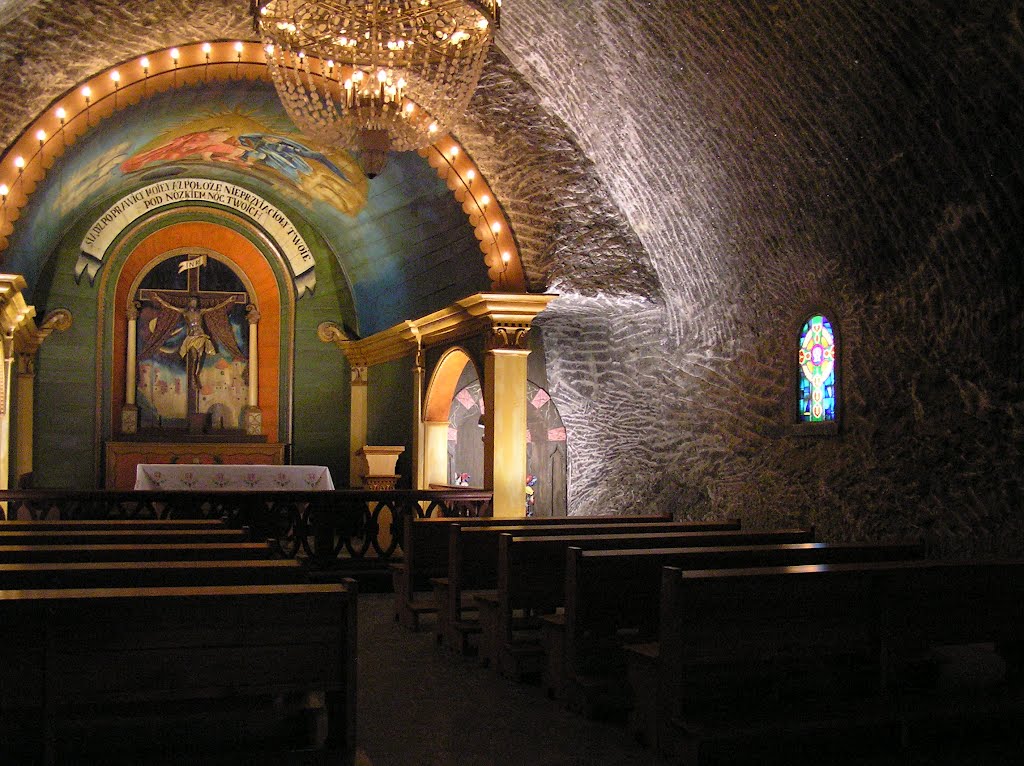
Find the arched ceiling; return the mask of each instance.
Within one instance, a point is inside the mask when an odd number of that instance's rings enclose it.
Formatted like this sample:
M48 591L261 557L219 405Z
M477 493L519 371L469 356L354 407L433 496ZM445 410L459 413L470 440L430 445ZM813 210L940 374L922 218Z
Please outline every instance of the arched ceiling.
M602 184L597 171L576 144L563 123L541 108L532 90L498 50L493 52L467 119L455 134L487 177L513 228L530 290L553 288L563 292L636 294L644 300L657 297L658 287L639 239L628 228ZM251 39L253 35L246 2L240 0L199 2L79 0L12 3L0 1L0 75L11 75L0 82L0 94L13 108L0 116L0 140L6 145L60 94L96 72L153 50L210 39Z
M61 152L22 210L4 256L6 268L27 277L30 298L46 301L45 285L36 285L58 246L74 252L76 243L61 240L78 237L118 199L148 185L175 178L197 178L232 183L259 196L315 231L319 244L315 249L337 259L359 315L359 332L369 334L438 309L470 292L489 290L490 281L472 226L442 179L424 158L412 153L396 154L376 183L369 184L350 154L310 145L290 124L270 83L242 79L203 82L145 97L106 118L92 117L93 127L72 144L64 134L54 135L52 151Z

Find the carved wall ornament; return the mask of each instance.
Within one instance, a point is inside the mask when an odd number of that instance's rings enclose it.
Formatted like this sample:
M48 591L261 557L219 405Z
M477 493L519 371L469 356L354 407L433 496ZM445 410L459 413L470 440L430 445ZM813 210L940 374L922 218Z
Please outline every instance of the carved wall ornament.
M504 323L493 325L487 339L487 350L520 350L529 351L528 338L530 327L530 323Z

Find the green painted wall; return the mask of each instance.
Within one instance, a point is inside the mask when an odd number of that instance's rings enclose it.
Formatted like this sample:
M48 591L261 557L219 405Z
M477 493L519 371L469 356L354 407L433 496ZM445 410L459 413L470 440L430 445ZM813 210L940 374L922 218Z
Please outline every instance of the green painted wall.
M414 358L411 356L371 367L368 372L368 407L367 444L378 446L404 445L406 450L399 458L396 470L401 476L398 485L402 489L411 486L412 431L413 409L413 378Z

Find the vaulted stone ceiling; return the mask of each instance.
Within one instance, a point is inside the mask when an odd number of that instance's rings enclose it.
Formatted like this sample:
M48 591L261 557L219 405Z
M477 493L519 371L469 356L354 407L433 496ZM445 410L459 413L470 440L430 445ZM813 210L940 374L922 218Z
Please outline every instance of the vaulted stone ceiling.
M833 538L924 533L942 549L1024 549L1022 469L1022 253L1024 41L1021 0L768 2L676 0L506 0L497 44L465 122L456 132L488 178L516 231L531 287L561 292L544 325L550 389L570 433L571 510L627 509L670 503L684 515L735 514L751 521L812 521ZM59 93L104 66L149 50L204 39L250 36L246 2L189 0L0 2L0 142L5 144ZM793 337L806 311L823 306L837 319L843 343L843 438L819 441L790 437Z

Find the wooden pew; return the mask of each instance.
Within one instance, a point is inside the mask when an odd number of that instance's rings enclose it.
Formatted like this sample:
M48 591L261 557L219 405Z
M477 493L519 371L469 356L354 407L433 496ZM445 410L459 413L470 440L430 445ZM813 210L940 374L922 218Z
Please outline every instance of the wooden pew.
M588 568L587 573L575 572L575 581L582 584L582 591L573 595L573 605L580 605L591 596L601 598L602 588L607 588L607 602L613 615L621 606L624 615L635 608L637 613L656 612L661 566L698 562L699 568L839 561L859 561L904 558L921 558L925 553L921 546L840 545L827 547L824 543L772 543L772 534L745 533L728 541L742 545L684 548L672 538L661 541L647 539L644 546L655 550L636 551L636 540L561 537L529 538L500 537L498 557L498 589L494 596L480 597L481 653L493 658L500 672L513 678L543 670L546 687L553 696L563 696L564 615L557 615L542 621L544 639L535 633L523 635L514 618L515 610L536 613L552 612L566 604L566 565ZM603 629L607 634L632 625L624 619L622 626L581 626L587 632ZM576 555L582 551L607 551L582 560ZM707 535L699 545L709 542Z
M565 613L544 622L545 684L555 696L564 696L571 707L591 715L598 709L624 711L629 702L623 645L628 642L649 642L657 639L662 567L671 566L689 569L712 569L921 559L925 551L921 544L844 544L804 543L748 546L712 546L701 548L666 548L659 550L588 550L571 546L564 557ZM645 711L642 704L633 711L632 724L634 733L647 735Z
M147 544L239 543L248 541L247 532L223 527L210 529L164 529L146 530L124 529L91 529L65 528L50 530L39 530L9 531L0 525L0 546L36 546L79 545Z
M404 517L402 543L403 561L391 565L394 595L395 620L413 630L418 630L420 615L436 613L436 605L433 598L416 598L417 590L429 590L431 578L447 577L449 528L452 523L459 523L462 527L485 526L521 526L526 525L559 526L583 523L600 524L616 524L661 523L672 520L670 513L640 516L581 516L550 518L459 518L437 517L422 519L414 518L411 514ZM738 527L739 521L733 523Z
M700 764L709 750L755 742L759 748L771 747L775 739L796 739L825 746L845 732L867 730L905 740L915 725L927 720L944 722L1005 717L1018 727L1024 708L1019 676L1020 647L1024 644L1024 560L1005 562L899 562L711 570L663 569L655 704L658 746L689 764ZM975 644L986 641L1001 649L1008 671L1003 679L981 690L937 682L922 682L921 660L950 644Z
M0 545L0 563L88 562L93 561L148 561L243 560L273 558L272 548L266 543L237 542L233 543L198 543L185 545L164 543L154 544L60 545Z
M353 585L292 585L0 591L0 637L11 659L0 664L0 749L8 763L65 763L304 762L353 764L355 747L356 591Z
M225 528L225 521L217 519L109 519L107 520L0 520L0 531L49 531L70 529L87 530L121 530L144 531L167 530L213 530Z
M468 618L463 612L472 607L472 591L493 590L497 587L498 541L501 534L506 533L516 536L559 536L607 537L606 547L630 544L634 547L648 545L685 545L688 539L695 544L725 544L731 540L740 543L762 542L767 533L773 542L800 542L813 540L813 530L786 530L750 533L731 528L731 522L671 522L630 526L579 525L563 527L557 530L550 527L476 527L465 529L456 524L449 527L449 558L448 577L434 579L435 595L439 610L436 630L438 637L454 650L465 653L469 650L468 637L481 631L479 620ZM673 543L667 539L669 535L679 536Z
M250 560L166 561L130 562L106 561L85 562L0 564L0 590L22 590L72 588L181 587L188 585L224 585L306 583L310 581L306 567L294 560L268 559Z

